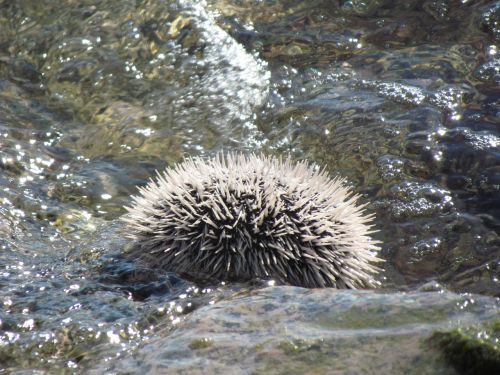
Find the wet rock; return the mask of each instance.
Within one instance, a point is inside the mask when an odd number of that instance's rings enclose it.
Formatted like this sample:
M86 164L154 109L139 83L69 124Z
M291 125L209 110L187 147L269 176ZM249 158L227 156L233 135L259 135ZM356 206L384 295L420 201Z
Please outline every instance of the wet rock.
M437 20L446 19L450 8L450 0L426 0L423 5L423 9L429 14Z
M485 9L481 16L481 22L484 29L497 40L500 39L500 2L495 1Z
M489 83L499 85L500 83L500 59L495 59L486 62L481 65L475 70L474 74L476 78Z
M469 311L484 311L483 316L493 322L497 301L478 296L460 296L444 291L422 293L388 294L329 292L325 290L300 291L293 288L278 288L264 289L206 307L195 312L172 332L165 332L139 349L134 357L128 356L112 364L112 371L136 371L144 363L154 364L156 371L168 371L192 373L203 371L210 373L255 373L278 374L288 371L320 373L339 372L395 374L432 369L444 374L454 374L454 369L433 350L429 350L428 339L432 329L449 327L451 319L453 326L465 325L462 319L469 321ZM97 374L103 368L103 364L99 364L90 371ZM389 348L396 344L401 350L386 350L386 343ZM386 365L388 356L390 365Z
M347 0L342 3L341 7L342 11L348 14L354 14L360 16L369 16L374 14L377 10L379 8L386 4L388 2L385 0L370 0L366 1L360 0Z
M12 79L16 79L23 82L27 81L33 83L37 83L41 81L41 74L34 64L24 59L16 58L11 59L7 58L0 58L0 73L1 71L1 65L4 64L9 67L9 71L5 75Z
M461 327L436 331L429 340L432 345L439 348L444 354L449 363L458 370L460 374L494 374L500 372L500 350L498 346L498 339L500 336L500 320L494 320L489 322L465 327Z
M404 160L398 157L391 155L384 155L379 158L377 162L378 168L382 178L386 181L399 180L403 177L404 169L404 164L405 164Z
M425 216L434 214L438 212L448 212L453 206L453 200L450 194L446 189L435 186L430 183L412 182L405 182L393 186L391 192L395 200L392 206L391 212L395 220L402 220L413 217Z

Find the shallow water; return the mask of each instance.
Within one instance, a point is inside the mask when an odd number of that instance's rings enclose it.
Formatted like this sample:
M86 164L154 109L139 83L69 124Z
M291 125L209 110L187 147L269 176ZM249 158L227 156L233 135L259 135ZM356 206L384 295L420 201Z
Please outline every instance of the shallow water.
M395 6L390 1L238 1L234 0L186 1L67 1L64 7L55 1L0 1L0 316L0 373L61 372L103 373L158 372L304 373L310 371L398 373L433 369L434 373L452 374L456 371L425 341L432 329L487 320L497 315L500 292L500 169L499 94L500 2L491 1L408 1ZM381 291L359 292L270 287L265 283L198 285L139 266L121 256L125 243L119 218L130 197L157 170L182 159L183 155L212 155L221 150L264 152L305 158L347 178L376 217L377 238L383 242L382 257L386 260ZM401 351L390 350L397 339Z

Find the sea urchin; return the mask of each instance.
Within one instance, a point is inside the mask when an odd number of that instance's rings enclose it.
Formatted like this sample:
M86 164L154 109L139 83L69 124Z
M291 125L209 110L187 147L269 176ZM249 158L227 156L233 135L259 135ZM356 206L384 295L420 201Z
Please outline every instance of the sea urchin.
M356 205L357 197L344 184L344 179L330 179L326 172L313 169L307 162L294 163L288 158L284 160L272 157L236 154L218 155L212 159L190 158L158 175L157 179L141 188L124 218L127 225L127 235L136 242L130 255L140 259L148 265L187 276L241 281L256 278L271 278L279 282L298 286L352 288L376 286L377 282L371 276L379 270L372 263L380 261L377 257L378 245L370 237L372 215L364 215L363 206Z

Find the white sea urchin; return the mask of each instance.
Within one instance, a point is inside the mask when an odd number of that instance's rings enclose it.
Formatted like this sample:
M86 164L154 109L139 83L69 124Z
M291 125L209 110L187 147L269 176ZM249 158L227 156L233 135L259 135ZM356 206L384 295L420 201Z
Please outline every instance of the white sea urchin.
M144 261L148 266L157 267L186 276L214 278L220 280L248 280L254 278L271 278L281 283L307 287L328 287L347 288L372 287L378 285L372 275L379 271L373 264L381 260L377 257L378 245L370 237L372 215L364 214L364 206L356 205L357 197L344 184L343 178L330 179L325 171L314 170L307 162L294 163L288 158L284 160L273 157L235 154L219 155L210 159L190 158L158 175L157 179L140 188L140 194L133 197L133 203L124 217L129 237L136 242L130 255Z

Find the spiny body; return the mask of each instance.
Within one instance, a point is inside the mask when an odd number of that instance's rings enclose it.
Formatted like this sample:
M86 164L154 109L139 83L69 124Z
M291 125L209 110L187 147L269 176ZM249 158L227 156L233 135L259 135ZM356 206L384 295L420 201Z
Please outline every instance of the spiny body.
M290 158L284 160L272 157L236 154L218 155L211 159L190 158L165 171L140 189L123 220L127 223L127 235L136 242L131 255L151 266L197 278L206 277L221 280L247 280L255 278L271 278L281 283L307 287L327 287L348 288L373 287L378 284L372 276L380 270L373 264L379 262L377 242L370 238L372 216L364 214L364 206L355 204L358 197L347 188L343 179L331 179L324 170L315 169L306 162L293 163Z

